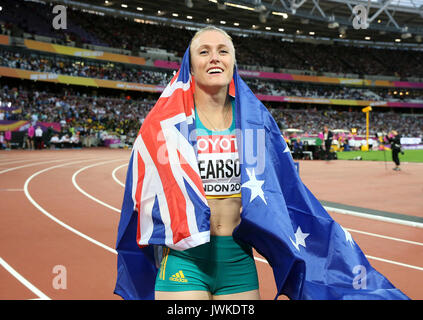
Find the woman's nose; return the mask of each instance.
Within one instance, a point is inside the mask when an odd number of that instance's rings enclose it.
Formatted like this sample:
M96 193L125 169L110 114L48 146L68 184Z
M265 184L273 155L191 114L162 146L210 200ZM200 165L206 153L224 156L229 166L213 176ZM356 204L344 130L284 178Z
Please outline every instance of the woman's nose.
M214 62L219 61L220 57L219 59L219 55L218 52L212 52L211 55L211 62Z

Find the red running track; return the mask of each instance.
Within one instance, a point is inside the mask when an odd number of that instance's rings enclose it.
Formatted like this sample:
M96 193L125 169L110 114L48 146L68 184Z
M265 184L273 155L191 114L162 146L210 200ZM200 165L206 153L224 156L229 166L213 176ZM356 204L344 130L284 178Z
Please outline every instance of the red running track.
M0 152L0 263L0 299L121 299L113 293L116 276L116 253L114 249L127 165L131 153L126 150L91 149L87 150L23 151ZM379 163L339 161L328 162L318 161L301 161L300 170L303 181L319 199L351 205L423 217L423 199L422 194L423 164L402 164L403 172L392 172ZM348 230L367 256L372 265L412 299L423 299L423 233L421 228L331 212L332 217ZM273 299L276 291L270 266L257 255L257 265L262 299Z

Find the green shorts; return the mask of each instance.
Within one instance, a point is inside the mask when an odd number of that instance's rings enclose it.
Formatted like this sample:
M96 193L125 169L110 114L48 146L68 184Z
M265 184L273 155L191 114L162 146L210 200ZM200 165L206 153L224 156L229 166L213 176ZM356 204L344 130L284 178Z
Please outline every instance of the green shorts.
M163 248L163 257L157 275L155 286L155 291L187 291L196 290L207 291L214 295L230 294L254 290L259 288L257 272L251 246L241 243L235 242L232 236L211 236L210 242L204 244L193 248L182 251L173 250L166 247Z

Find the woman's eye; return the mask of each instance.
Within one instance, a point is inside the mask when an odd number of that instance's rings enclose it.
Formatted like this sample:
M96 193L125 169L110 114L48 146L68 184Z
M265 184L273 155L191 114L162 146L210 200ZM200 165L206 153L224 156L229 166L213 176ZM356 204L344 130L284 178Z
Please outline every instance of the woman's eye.
M207 54L207 51L206 50L202 50L201 52L200 50L200 54Z

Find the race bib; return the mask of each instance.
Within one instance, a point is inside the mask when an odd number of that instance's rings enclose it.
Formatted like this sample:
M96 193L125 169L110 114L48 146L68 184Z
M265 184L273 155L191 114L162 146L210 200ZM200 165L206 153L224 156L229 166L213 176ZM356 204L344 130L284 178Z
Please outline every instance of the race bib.
M220 196L240 194L240 165L236 137L235 135L206 135L204 136L197 136L198 162L199 170L205 191L206 195Z

